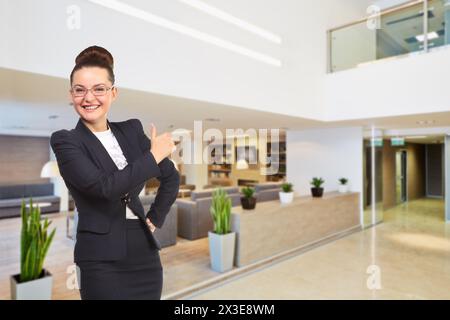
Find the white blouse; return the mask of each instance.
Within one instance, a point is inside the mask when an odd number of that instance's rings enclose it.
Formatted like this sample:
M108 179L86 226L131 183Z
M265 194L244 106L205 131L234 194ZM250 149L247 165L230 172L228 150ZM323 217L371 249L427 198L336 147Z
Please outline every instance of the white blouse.
M103 145L114 162L120 171L121 170L128 165L127 161L117 140L112 132L110 128L108 130L100 132L93 132ZM139 219L131 210L127 205L126 207L126 219Z

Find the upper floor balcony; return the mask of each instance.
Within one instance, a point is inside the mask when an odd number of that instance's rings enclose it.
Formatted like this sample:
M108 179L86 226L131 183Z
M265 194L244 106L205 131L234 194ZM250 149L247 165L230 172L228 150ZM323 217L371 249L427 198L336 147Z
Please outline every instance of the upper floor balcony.
M329 49L328 60L328 71L332 73L357 67L380 60L393 59L412 55L425 53L450 44L450 0L416 0L382 11L376 6L369 7L367 11L368 17L359 20L333 29L328 32Z

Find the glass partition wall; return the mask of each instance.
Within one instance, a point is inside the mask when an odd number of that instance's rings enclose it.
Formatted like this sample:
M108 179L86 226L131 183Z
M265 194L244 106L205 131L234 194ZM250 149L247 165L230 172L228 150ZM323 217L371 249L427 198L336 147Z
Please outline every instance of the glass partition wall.
M329 31L329 72L335 72L350 69L374 61L417 53L427 52L436 48L444 46L450 43L450 0L416 0L381 12L377 11L375 6L368 7L369 17Z

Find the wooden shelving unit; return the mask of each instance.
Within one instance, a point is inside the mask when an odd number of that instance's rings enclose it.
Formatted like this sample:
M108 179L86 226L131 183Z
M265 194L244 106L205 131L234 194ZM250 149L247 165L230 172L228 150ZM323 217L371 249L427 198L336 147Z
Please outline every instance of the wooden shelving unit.
M231 185L231 181L230 176L232 170L232 166L231 162L233 154L232 153L232 144L215 144L212 141L208 146L210 152L211 158L209 159L208 170L208 184L213 185L222 185L224 186ZM216 150L222 150L222 155L216 154Z
M286 179L286 140L285 135L279 135L279 141L273 142L269 140L266 144L267 149L266 152L267 157L271 159L271 162L265 165L261 163L261 159L257 159L257 164L251 165L249 159L251 153L259 157L258 146L246 147L246 159L249 164L249 170L236 170L237 155L239 154L238 149L243 147L238 147L234 144L216 144L211 140L208 146L210 156L208 168L208 185L220 185L224 186L231 185L235 185L240 180L257 180L260 182L278 182ZM271 165L278 164L278 168L275 172L265 175L261 175L260 169L270 170ZM214 161L216 156L214 151L222 149L222 157L218 158ZM277 144L278 150L272 154L272 145ZM248 149L253 148L252 152ZM233 157L235 162L233 165Z
M267 142L267 158L271 158L271 162L266 165L266 170L270 170L271 165L278 164L278 170L277 170L271 174L266 175L266 181L279 181L285 179L286 175L286 142L284 137L280 137L280 142ZM278 147L278 151L272 153L272 146L275 145Z

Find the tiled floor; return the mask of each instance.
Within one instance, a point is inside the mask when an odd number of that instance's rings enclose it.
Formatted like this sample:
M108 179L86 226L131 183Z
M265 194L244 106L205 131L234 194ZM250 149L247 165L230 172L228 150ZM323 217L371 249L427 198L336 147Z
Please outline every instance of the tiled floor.
M444 204L443 200L421 199L394 208L384 212L384 222L376 226L354 234L279 263L229 282L190 297L197 299L450 299L450 223L444 223Z

